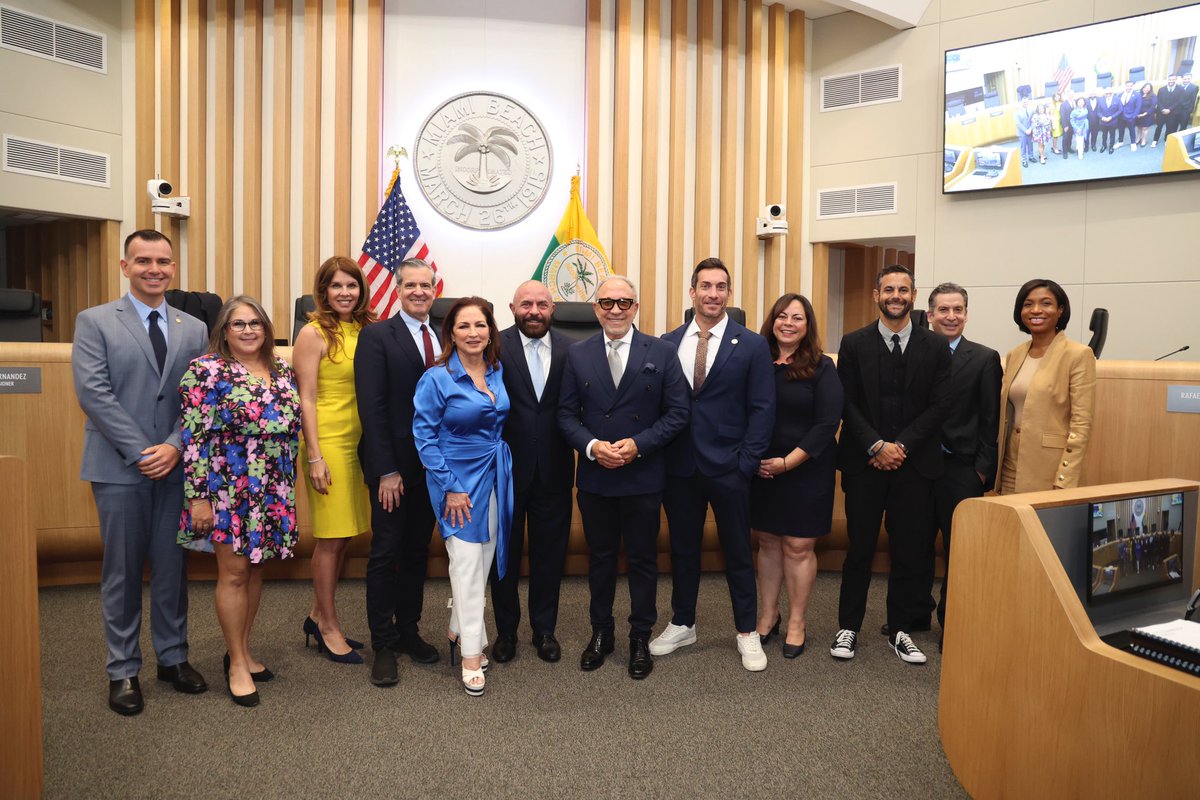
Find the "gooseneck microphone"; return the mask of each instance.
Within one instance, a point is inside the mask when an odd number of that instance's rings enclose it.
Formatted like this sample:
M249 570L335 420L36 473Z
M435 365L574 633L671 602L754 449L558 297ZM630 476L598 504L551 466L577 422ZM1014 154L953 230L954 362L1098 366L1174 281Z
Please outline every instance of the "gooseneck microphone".
M1157 358L1153 361L1159 361L1179 353L1186 351L1190 349L1190 345L1185 345L1175 350Z

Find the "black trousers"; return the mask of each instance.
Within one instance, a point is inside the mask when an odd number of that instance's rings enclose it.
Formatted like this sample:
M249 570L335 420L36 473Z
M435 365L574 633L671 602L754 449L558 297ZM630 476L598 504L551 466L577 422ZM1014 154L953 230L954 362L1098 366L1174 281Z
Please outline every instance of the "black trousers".
M1086 149L1093 151L1097 151L1097 142L1100 132L1100 127L1098 123L1089 127L1088 138L1088 146Z
M881 522L885 525L888 535L891 564L888 582L887 607L887 623L892 631L907 631L919 612L923 584L924 560L933 537L932 482L907 464L894 471L883 471L869 467L863 472L843 476L849 547L843 569L839 603L839 628L860 631L865 614L871 575L871 564L877 543Z
M1117 127L1101 127L1101 144L1100 149L1102 152L1113 148L1116 142Z
M1153 135L1152 141L1156 143L1170 135L1182 129L1184 122L1184 118L1182 114L1174 113L1165 121L1159 122L1155 128Z
M390 512L384 511L378 500L379 479L368 481L371 501L372 539L366 574L366 599L368 623L373 648L395 647L416 634L423 607L423 597L429 547L435 520L423 473L404 476L404 493L397 508Z
M528 536L529 568L528 610L530 623L534 636L553 635L556 627L561 583L569 539L572 508L572 500L569 487L558 491L545 491L532 487L528 491L515 492L512 525L508 547L507 575L500 581L495 563L490 576L494 615L499 635L516 637L521 615L518 589L526 531Z
M1074 131L1069 125L1063 127L1062 144L1062 155L1064 159L1067 158L1073 147Z
M749 478L736 470L720 476L709 477L697 472L686 478L668 477L663 499L669 528L672 569L672 622L677 625L691 626L695 624L696 608L700 580L702 540L707 510L711 504L725 561L725 571L731 599L736 630L743 633L755 630L757 622L757 590L750 535L749 512Z
M628 568L628 578L631 607L629 618L631 638L648 640L656 620L657 548L662 494L658 493L608 497L581 490L577 494L589 555L590 621L594 632L614 631L615 625L613 614L620 546L623 542Z
M933 505L936 524L941 533L946 555L946 572L943 578L939 601L935 604L932 597L932 588L934 580L936 530L931 540L925 563L921 609L916 621L927 621L929 614L936 608L939 624L944 627L945 620L946 598L950 558L952 517L957 506L964 499L983 496L984 488L975 470L973 456L945 455L945 474L933 483Z

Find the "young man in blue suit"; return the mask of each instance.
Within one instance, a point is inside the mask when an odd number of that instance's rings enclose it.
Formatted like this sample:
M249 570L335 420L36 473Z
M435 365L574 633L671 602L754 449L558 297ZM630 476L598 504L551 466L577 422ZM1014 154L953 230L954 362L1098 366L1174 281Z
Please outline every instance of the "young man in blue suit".
M76 394L87 419L80 478L92 483L103 544L101 603L108 650L109 706L122 716L141 713L144 703L138 677L141 665L142 573L147 560L151 565L151 629L158 664L157 677L184 693L203 693L207 687L203 677L188 664L186 550L176 544L183 494L179 416L182 410L178 384L189 363L207 350L208 335L204 323L167 305L165 295L176 270L170 239L155 230L138 230L128 236L120 269L129 282L129 293L115 301L79 313L71 356Z
M771 352L765 339L729 318L726 310L731 294L731 278L725 265L717 257L702 260L693 270L690 293L694 309L694 319L663 337L677 348L677 360L690 385L691 419L688 429L668 448L668 476L664 502L670 533L673 586L671 622L651 644L651 654L664 655L696 641L695 622L701 567L701 547L707 509L711 504L725 560L727 581L733 607L737 648L747 671L762 671L767 663L757 631L757 589L750 537L749 504L750 483L770 442L774 426L776 398Z
M603 332L569 348L561 389L558 416L559 429L578 453L577 498L589 551L590 619L593 633L579 663L584 671L598 669L614 648L613 604L616 586L619 549L624 544L631 602L629 675L635 679L647 678L653 667L648 640L656 620L657 542L666 469L664 448L685 428L688 418L687 388L673 346L635 330L632 323L638 309L636 289L627 278L612 275L598 286L594 308Z
M1097 112L1101 134L1100 151L1110 154L1114 152L1117 130L1122 124L1122 105L1119 97L1114 94L1112 88L1108 86L1099 102Z
M512 406L502 434L511 449L514 503L506 577L500 581L495 565L490 576L497 635L491 650L492 659L503 664L515 656L520 610L518 587L524 540L527 531L529 562L528 611L534 646L542 661L558 662L562 651L555 637L562 574L569 540L576 454L557 428L557 414L562 380L571 340L551 327L555 304L548 288L539 281L529 280L518 286L510 307L516 324L501 332L501 355L504 382Z

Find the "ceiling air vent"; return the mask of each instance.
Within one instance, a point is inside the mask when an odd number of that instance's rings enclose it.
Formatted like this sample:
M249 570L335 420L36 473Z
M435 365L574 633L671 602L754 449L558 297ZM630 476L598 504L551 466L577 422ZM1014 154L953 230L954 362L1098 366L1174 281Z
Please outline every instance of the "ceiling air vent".
M900 64L861 72L821 77L821 112L833 111L875 104L900 101L901 97L900 85L901 79L901 69Z
M110 158L108 154L82 150L28 139L5 135L3 139L3 171L12 172L103 187L110 187Z
M896 196L896 183L883 184L822 190L818 191L818 206L817 219L856 217L897 213Z
M107 56L106 39L104 35L9 7L0 5L0 46L9 49L97 72L107 73Z

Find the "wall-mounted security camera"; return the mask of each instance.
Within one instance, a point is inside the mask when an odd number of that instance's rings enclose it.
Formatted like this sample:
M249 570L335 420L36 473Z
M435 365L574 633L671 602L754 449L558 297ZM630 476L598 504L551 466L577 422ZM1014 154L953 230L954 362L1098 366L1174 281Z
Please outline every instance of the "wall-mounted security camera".
M762 240L786 235L788 231L788 224L785 218L786 208L782 203L770 203L762 209L762 215L757 220L757 237Z
M190 217L190 197L171 197L174 188L170 182L157 178L147 181L147 193L151 201L151 207L152 213L185 219Z

